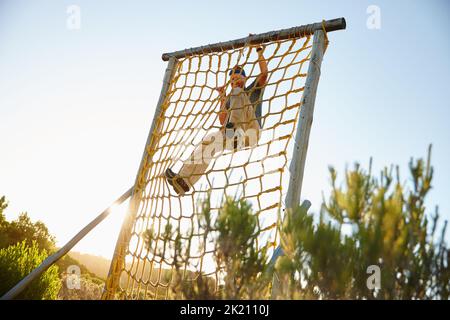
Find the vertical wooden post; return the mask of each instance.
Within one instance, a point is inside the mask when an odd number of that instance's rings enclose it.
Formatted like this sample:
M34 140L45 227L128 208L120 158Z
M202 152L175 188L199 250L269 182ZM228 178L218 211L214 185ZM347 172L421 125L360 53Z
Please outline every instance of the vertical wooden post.
M148 154L148 150L152 150L154 142L156 142L155 133L159 131L162 123L158 121L162 111L162 107L167 97L167 93L170 89L170 85L176 70L178 61L175 57L170 57L163 80L163 84L160 95L146 143L138 172L136 178L132 196L129 207L116 243L115 249L108 276L102 296L102 300L107 300L114 299L117 287L120 283L120 277L123 266L125 266L125 258L127 249L130 241L132 229L139 206L139 201L144 191L146 174L147 162L152 160Z
M321 71L321 65L325 48L325 36L322 30L317 30L314 34L313 44L307 77L301 103L300 117L296 132L293 156L289 169L290 175L288 190L285 201L285 208L293 208L299 205L305 164L309 140L313 119L314 108L318 84Z
M302 184L309 139L311 129L313 120L314 107L319 79L321 71L321 65L325 49L325 33L321 30L315 30L309 66L303 94L301 101L301 105L300 116L296 131L293 155L289 169L290 175L288 190L285 200L285 208L290 209L297 207L300 203L300 199ZM280 286L279 279L275 273L273 281L272 292L272 298L276 298L280 292Z

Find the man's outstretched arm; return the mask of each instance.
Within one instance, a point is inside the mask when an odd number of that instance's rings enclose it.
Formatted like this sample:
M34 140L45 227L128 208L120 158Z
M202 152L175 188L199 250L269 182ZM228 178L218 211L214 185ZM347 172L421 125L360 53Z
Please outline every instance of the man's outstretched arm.
M263 49L262 47L258 47L257 50L258 58L258 62L261 73L260 74L258 77L257 84L258 87L262 87L265 85L266 85L268 78L268 71L267 62L264 57L263 53Z
M219 119L221 124L224 125L226 120L227 115L226 104L226 95L225 91L226 83L225 85L215 88L219 93L219 106L220 104Z

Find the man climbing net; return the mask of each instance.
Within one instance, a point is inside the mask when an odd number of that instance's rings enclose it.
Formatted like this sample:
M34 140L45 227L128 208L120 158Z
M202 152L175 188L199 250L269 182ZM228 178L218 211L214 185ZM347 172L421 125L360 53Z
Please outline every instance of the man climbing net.
M182 195L190 190L206 171L212 159L218 154L225 150L237 151L245 147L254 147L257 143L260 136L262 98L267 81L268 75L267 63L264 57L262 46L256 49L258 56L258 64L261 72L249 86L245 86L247 79L244 68L240 66L236 66L229 71L231 89L230 93L226 95L226 85L216 88L219 94L220 107L219 118L221 125L220 129L205 136L202 140L195 148L188 159L184 162L178 174L169 167L165 172L165 177L168 183L173 187L177 194Z

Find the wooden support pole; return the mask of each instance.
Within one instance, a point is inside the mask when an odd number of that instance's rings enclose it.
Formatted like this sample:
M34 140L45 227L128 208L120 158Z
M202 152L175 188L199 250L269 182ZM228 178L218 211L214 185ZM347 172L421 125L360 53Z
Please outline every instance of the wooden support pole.
M156 142L156 135L161 129L161 125L160 116L162 111L162 107L167 97L167 92L169 91L171 82L176 70L178 59L171 57L167 66L163 80L163 83L150 130L147 139L140 165L136 178L132 196L127 214L122 225L116 244L115 249L108 276L102 296L102 300L110 300L115 298L115 294L120 281L120 276L125 263L125 258L131 236L133 226L139 205L139 201L145 190L145 182L148 169L147 163L152 160L150 155L149 157L148 151L153 149Z
M72 238L70 241L55 253L47 258L42 262L40 266L35 269L4 295L2 296L0 300L9 300L13 299L19 295L31 282L39 277L43 273L52 265L71 250L78 242L82 239L111 213L111 208L124 202L131 196L133 188L130 188L109 207L105 210Z

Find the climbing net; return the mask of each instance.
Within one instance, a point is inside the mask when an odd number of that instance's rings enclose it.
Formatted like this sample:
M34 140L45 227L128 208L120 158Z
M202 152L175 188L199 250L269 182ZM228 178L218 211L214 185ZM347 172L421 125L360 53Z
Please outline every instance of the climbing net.
M219 119L220 101L216 88L228 83L230 79L229 71L236 65L243 66L247 75L247 85L254 81L260 73L256 49L248 46L211 53L187 56L178 60L163 101L147 146L135 187L134 206L135 213L129 222L129 234L123 237L123 262L109 277L119 278L115 291L116 298L133 299L170 299L171 276L167 277L174 268L170 243L174 242L177 235L189 233L201 213L200 201L209 197L211 216L218 215L225 194L250 202L257 219L257 247L273 250L277 241L277 223L284 208L283 201L289 177L288 167L294 142L293 136L299 116L301 98L305 83L312 44L309 36L272 41L264 44L263 54L268 66L268 77L261 100L260 137L256 145L235 151L226 150L214 156L205 173L195 185L182 196L177 194L164 177L165 169L170 168L177 172L183 162L187 160L195 148L209 132L220 130L221 126ZM191 232L189 238L182 236L177 238L185 248L189 244L188 256L183 266L185 277L209 277L218 288L222 279L221 270L214 263L214 246L200 233ZM176 232L166 232L169 224ZM226 88L227 95L231 89L229 84Z

